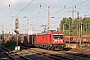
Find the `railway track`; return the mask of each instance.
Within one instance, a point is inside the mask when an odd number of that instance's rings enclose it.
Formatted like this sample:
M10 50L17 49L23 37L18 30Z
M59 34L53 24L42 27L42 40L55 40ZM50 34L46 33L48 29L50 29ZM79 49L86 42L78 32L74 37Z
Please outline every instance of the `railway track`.
M8 55L8 50L5 48L3 48L5 49L1 48L0 49L2 49L2 51L6 51L4 52L6 53L2 52L4 53L2 54L7 54L7 58L10 60L44 60L40 58L42 58L42 57L49 58L45 60L90 60L90 57L86 57L86 55L81 55L79 54L78 56L76 52L76 54L72 51L73 52L67 51L69 52L65 51L53 51L44 49L36 48L29 48L25 46L20 47L23 49L20 51L14 52L10 52ZM35 57L35 55L37 55L42 56L38 58L39 57ZM18 53L21 52L20 54Z
M76 57L76 59L89 60L90 60L90 54L82 54L85 52L80 53L78 50L77 52L71 51L61 51L58 53L65 53L66 55L70 55ZM88 51L88 53L89 53L89 52Z
M90 55L87 55L79 53L75 54L66 52L68 53L65 54L70 54L71 55L83 57L90 58Z
M0 59L7 60L31 60L31 59L17 54L14 54L14 52L10 52L10 50L4 47L0 47L0 48L2 55L1 54L2 58ZM18 56L18 57L17 58L17 56Z
M73 60L73 59L61 56L56 56L58 55L51 54L44 52L32 50L30 50L30 52L40 55L47 57L51 59L60 60L60 59L65 60Z
M89 58L87 55L80 54L79 52L77 53L75 52L74 54L74 51L70 52L64 51L54 51L42 49L36 48L31 48L29 49L28 50L28 51L36 54L41 55L45 57L47 57L51 59L58 60L62 60L60 59L65 60L90 60L90 56ZM24 47L24 46L23 45L23 47Z
M45 56L52 59L61 60L59 59L66 60L90 60L90 58L82 55L78 55L67 53L55 51L51 51L47 50L49 51L42 49L30 49L29 51L33 53L39 54L40 55Z
M31 60L31 59L21 55L17 54L13 54L10 56L12 56L17 60Z
M10 53L9 50L3 47L0 47L1 52L2 56L2 58L0 59L5 60L17 60L8 54Z
M44 52L39 51L31 49L28 49L29 52L39 55L49 58L50 58L50 60L52 59L57 60L61 60L59 59L66 60L64 59L68 60L72 60L70 58L66 58L61 56L58 56ZM22 48L25 48L27 46L22 46ZM35 60L37 60L36 58Z
M58 60L75 60L73 58L67 57L63 55L59 55L50 53L48 53L44 51L45 52L34 50L36 49L31 49L27 51L40 55L41 55L45 57L47 57L51 59Z

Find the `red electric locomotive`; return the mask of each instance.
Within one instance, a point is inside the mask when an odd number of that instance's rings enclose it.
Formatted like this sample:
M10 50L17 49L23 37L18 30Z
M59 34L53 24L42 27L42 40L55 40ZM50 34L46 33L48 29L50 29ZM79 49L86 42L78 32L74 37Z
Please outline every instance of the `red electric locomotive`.
M44 48L51 49L59 48L60 49L65 47L64 33L63 32L59 32L55 31L53 32L49 32L43 33L39 33L36 35L35 46Z

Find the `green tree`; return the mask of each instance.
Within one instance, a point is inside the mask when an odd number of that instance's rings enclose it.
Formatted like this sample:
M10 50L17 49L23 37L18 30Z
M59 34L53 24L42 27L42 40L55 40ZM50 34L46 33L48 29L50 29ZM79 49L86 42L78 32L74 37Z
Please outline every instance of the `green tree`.
M77 30L78 32L77 27L78 24L76 24L80 21L80 33L81 33L83 34L81 35L86 35L84 34L90 35L90 29L89 31L90 27L90 18L89 17L81 18L83 17L79 18L79 21L76 19L75 18L72 22L72 18L70 17L66 18L63 18L60 23L60 30L63 31L63 23L64 25L64 33L65 35L69 35L69 21L70 23L70 35L73 36L77 36ZM82 32L81 32L81 28L82 28ZM81 26L82 26L83 27L81 27Z

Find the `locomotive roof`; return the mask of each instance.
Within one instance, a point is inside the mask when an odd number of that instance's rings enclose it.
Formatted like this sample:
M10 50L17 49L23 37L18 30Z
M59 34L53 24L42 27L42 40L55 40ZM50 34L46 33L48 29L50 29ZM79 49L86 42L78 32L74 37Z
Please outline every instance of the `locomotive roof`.
M37 35L48 34L48 32L43 32L45 33L37 33Z
M49 32L37 33L37 35L43 35L53 33L60 33L56 31L54 32ZM61 33L63 33L62 31Z

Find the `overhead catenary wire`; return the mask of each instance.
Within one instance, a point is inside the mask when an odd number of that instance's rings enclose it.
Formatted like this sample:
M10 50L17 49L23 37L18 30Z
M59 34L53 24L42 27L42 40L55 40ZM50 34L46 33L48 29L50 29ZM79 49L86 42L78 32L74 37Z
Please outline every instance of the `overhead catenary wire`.
M66 8L67 9L70 9L68 8L70 7ZM60 10L58 13L61 12ZM20 12L16 15L17 16ZM43 18L42 16L41 20ZM12 20L11 18L10 22ZM63 11L66 9L63 10L61 11ZM86 0L88 1L90 0ZM46 15L45 17L47 17ZM72 6L71 7L72 9ZM22 12L22 11L21 10L21 12ZM53 14L54 14L54 13L53 12ZM56 13L55 12L55 14L56 14ZM9 21L8 20L8 22L9 22ZM7 22L6 21L6 23L7 23Z
M55 7L58 9L56 5L54 4L53 0L51 0Z
M55 14L64 10L71 8L72 6L54 13L52 13ZM88 0L80 3L76 5L78 5L84 3L90 0ZM24 8L16 15L17 16ZM46 16L39 19L45 18ZM37 21L35 20L35 21ZM52 15L52 14L51 14ZM12 20L12 19L11 20Z
M73 5L69 7L67 7L63 9L51 14L51 15L56 14L65 10L73 7L73 6L77 6L87 2L90 1L90 0L86 0L86 1L81 2L75 5ZM43 16L45 17L41 17L40 19L46 18L48 16ZM33 20L36 21L38 20Z
M84 3L90 0L85 0L87 1L84 1L80 3L75 5L76 6ZM59 22L52 22L54 23L50 23L50 24L54 24ZM66 9L72 8L72 6L67 8ZM60 11L57 12L60 12L64 10L64 9ZM52 13L54 14L58 13L56 12L57 13ZM90 15L90 14L88 14L86 15Z
M8 16L11 16L11 13L15 11L14 10L16 10L17 7L20 7L23 3L25 0L24 1L20 3L16 8L15 6L15 9L14 8L11 12L11 8L12 4L10 2L8 6L9 6L10 13L5 16L4 19L1 20L5 20Z
M52 14L55 14L65 10L73 7L74 6L69 6L71 7L68 7L64 9L58 11ZM85 0L87 1L84 1L75 5L76 6L84 3L89 1L90 0Z
M46 17L48 16L45 16L38 19L47 18ZM52 0L51 0L55 7L57 7L54 3ZM65 3L67 4L71 2L72 1ZM43 9L41 3L40 3L42 9ZM37 19L35 20L33 21L37 21ZM65 4L64 7L66 6ZM41 2L41 0L39 1ZM45 11L47 11L46 9ZM57 9L58 9L59 8L57 8ZM39 14L40 14L40 13L39 12Z
M15 17L14 17L10 20L5 23L5 24L11 21L12 20L18 15L26 8L35 0L33 0L29 2L24 8L20 10L21 11L17 13Z

